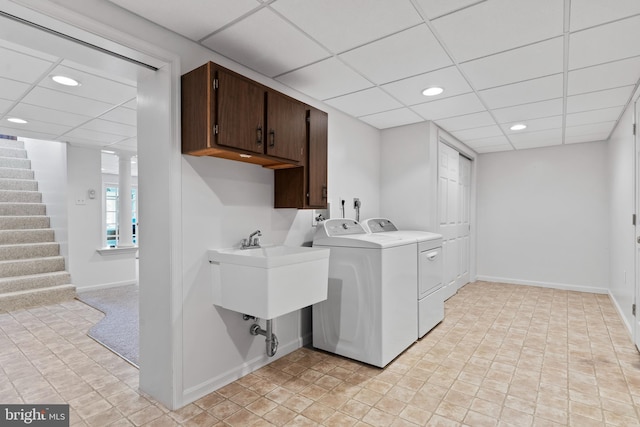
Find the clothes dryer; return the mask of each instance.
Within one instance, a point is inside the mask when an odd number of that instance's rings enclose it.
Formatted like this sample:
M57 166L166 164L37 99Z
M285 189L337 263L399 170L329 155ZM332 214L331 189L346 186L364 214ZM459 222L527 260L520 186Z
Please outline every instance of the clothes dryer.
M444 305L445 295L442 289L443 285L442 235L423 231L400 230L387 218L371 218L362 222L363 228L372 234L394 236L406 239L415 239L417 243L417 266L418 272L417 287L417 311L418 315L417 328L418 339L422 337L444 319Z
M417 313L414 307L417 277L416 240L383 234L370 234L357 221L349 219L329 219L318 225L312 246L330 247L328 295L327 300L313 305L313 347L383 368L416 340Z

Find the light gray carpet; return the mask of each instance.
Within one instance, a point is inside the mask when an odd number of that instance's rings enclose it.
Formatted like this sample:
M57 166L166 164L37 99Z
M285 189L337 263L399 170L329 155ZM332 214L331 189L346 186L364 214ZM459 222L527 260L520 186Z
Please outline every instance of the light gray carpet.
M104 313L105 317L93 327L89 331L88 335L132 364L138 367L139 345L139 299L138 284L93 291L77 292L78 299Z

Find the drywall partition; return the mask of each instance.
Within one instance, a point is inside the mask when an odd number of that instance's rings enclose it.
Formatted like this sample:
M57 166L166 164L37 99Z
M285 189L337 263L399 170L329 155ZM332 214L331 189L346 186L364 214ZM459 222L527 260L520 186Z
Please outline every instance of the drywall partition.
M65 258L66 266L69 262L67 206L67 147L66 143L25 138L20 138L25 144L31 164L31 168L34 172L34 176L38 183L38 189L42 194L42 201L46 206L46 214L50 219L50 226L54 230L56 242L60 244L60 252Z
M635 300L634 282L636 249L635 240L635 228L632 222L632 215L636 212L634 180L636 151L632 129L633 117L633 102L626 110L608 142L609 198L608 205L610 209L609 228L610 249L609 254L610 266L609 279L610 295L630 333L633 324L632 304Z
M68 234L69 240L69 262L67 268L78 291L111 287L132 284L136 284L136 276L135 253L125 253L105 255L101 255L97 250L103 247L103 213L104 205L101 196L102 192L101 153L99 149L78 147L69 145L67 151L67 187L68 195L67 206L69 229ZM94 200L88 197L89 190L94 190L96 194Z
M609 257L608 221L609 215L607 185L607 147L605 141L480 155L478 169L478 279L483 280L534 285L580 291L604 293L608 291Z

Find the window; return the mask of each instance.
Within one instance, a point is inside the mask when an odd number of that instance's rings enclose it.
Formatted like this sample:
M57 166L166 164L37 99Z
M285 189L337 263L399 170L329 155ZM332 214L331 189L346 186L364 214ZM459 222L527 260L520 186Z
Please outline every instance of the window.
M106 227L105 238L106 247L117 247L119 239L118 208L118 201L119 193L117 185L107 184L105 187L105 223ZM133 243L137 244L138 240L137 203L137 188L132 187L131 192L132 224L132 230L133 234L132 239Z

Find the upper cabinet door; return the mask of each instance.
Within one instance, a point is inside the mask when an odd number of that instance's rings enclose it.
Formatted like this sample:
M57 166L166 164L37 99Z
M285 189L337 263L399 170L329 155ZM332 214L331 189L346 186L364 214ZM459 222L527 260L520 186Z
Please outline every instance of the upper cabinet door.
M306 144L306 110L305 105L282 94L272 91L267 91L267 122L268 130L265 141L268 155L299 162L303 161L304 155L304 147Z
M217 144L257 153L264 153L264 145L266 134L264 127L264 119L265 95L264 88L246 79L219 68L217 74L216 96L217 114Z
M317 207L326 208L327 204L327 179L328 141L328 115L324 112L311 107L308 112L308 157L307 161L308 197L308 205L311 207Z

